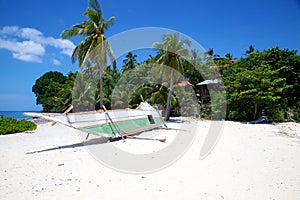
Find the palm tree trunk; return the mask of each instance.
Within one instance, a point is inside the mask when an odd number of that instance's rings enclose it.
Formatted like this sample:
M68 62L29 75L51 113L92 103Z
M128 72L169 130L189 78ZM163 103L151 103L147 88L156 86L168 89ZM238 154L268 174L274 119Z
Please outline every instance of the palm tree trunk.
M117 64L115 60L114 60L112 64L113 64L113 72L116 73L117 73Z
M99 65L100 69L99 74L99 99L100 109L103 109L103 78L104 70L107 65L106 54L105 43L105 39L102 34L102 40L100 48L99 55L101 56L100 59Z
M100 102L99 100L100 105L100 109L103 109L103 74L104 73L100 72L99 77L99 81L100 89L99 87L100 91L99 89L99 94Z
M258 104L256 102L254 105L254 113L253 120L255 120L257 116L257 114Z
M165 121L168 121L170 118L171 102L172 100L173 82L173 70L171 67L170 84L168 94L166 109L165 116Z

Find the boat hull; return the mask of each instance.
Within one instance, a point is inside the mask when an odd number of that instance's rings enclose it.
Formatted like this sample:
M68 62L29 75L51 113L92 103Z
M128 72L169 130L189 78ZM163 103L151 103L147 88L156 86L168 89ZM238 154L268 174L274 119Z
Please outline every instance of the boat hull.
M68 113L64 114L60 113L24 113L25 116L40 117L54 121L91 134L109 137L114 137L122 135L131 135L136 134L145 130L151 130L163 126L163 121L161 117L160 112L156 110L148 104L140 109L123 109L110 111L106 112L92 111L88 112Z

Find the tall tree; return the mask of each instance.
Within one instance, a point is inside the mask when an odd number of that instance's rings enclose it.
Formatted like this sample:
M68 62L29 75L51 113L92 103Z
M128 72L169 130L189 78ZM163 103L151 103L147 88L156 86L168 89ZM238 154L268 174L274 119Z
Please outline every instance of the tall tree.
M190 45L190 41L186 39L181 39L178 33L171 34L171 33L163 36L163 42L154 44L154 48L160 49L160 53L158 57L157 58L157 62L165 65L169 67L162 67L160 74L161 74L166 81L166 78L168 83L169 81L169 89L166 108L165 117L165 121L169 120L170 116L171 103L172 99L172 93L175 81L178 81L175 72L176 71L181 74L183 73L182 57L186 57L190 54L188 49L183 47L185 45Z
M245 53L247 54L245 55L249 55L255 51L253 50L255 50L253 45L250 45L248 49L248 51L247 49Z
M210 49L206 52L205 53L204 57L209 60L216 59L216 58L220 58L220 55L214 53L214 49L212 48L208 48Z
M265 66L260 66L253 69L247 69L238 65L234 65L231 69L228 69L227 75L223 79L227 89L228 97L228 109L229 107L228 118L231 120L254 120L263 115L267 115L271 121L280 121L284 119L284 112L283 114L284 106L280 103L283 97L287 88L285 78L278 78L277 76L279 73L280 69L276 70L270 70L267 65Z
M228 53L226 53L225 56L226 59L230 60L234 59L233 58L232 54Z
M116 66L114 60L115 60L114 55L112 49L110 45L107 41L104 35L106 30L114 23L115 17L113 16L106 20L103 18L102 11L100 4L97 0L89 0L89 4L90 8L85 11L84 15L88 17L88 19L80 23L73 26L69 29L65 30L62 35L64 39L73 37L78 36L83 36L84 38L76 47L73 52L72 57L72 61L73 63L77 60L80 68L83 69L90 64L87 60L90 59L92 63L96 66L99 73L100 93L100 108L104 107L103 106L103 72L107 64L107 56L113 61L114 69L116 72ZM91 54L97 54L97 57L93 57L91 60Z
M67 76L66 79L65 83L64 83L59 91L53 96L49 97L49 101L51 101L55 105L54 109L58 110L60 112L64 110L69 107L72 103L73 99L72 96L74 85L74 83L78 73L76 71L75 73L71 71L70 71Z
M212 48L208 48L210 49L206 52L205 53L205 57L212 58L214 54L214 49Z
M192 49L190 52L189 58L188 59L183 61L184 71L184 77L191 83L195 85L201 81L203 81L203 79L200 73L200 69L202 66L202 58L200 55L199 51L196 49Z
M126 59L123 60L124 65L123 65L122 69L122 73L127 72L125 71L131 70L137 67L138 65L138 63L136 59L137 55L136 55L131 52L130 52L126 55Z
M263 65L267 65L269 69L273 71L276 70L281 70L276 75L280 78L286 78L286 84L290 86L286 91L284 99L288 101L281 104L287 104L288 107L292 107L296 105L299 100L300 88L300 57L295 50L281 49L277 46L272 48L265 50L261 52L255 51L245 58L241 60L240 64L244 67L248 69L254 69Z

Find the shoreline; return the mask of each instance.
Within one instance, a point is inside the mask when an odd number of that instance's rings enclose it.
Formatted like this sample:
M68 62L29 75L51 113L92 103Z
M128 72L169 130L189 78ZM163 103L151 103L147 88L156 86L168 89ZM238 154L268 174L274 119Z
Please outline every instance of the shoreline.
M27 133L20 133L0 136L0 159L1 163L0 174L0 199L52 199L56 198L63 199L118 199L122 198L141 199L271 199L297 199L300 195L300 162L299 158L300 152L300 139L298 135L300 131L300 124L291 122L275 124L247 124L236 122L224 121L222 134L217 144L211 153L204 160L199 160L200 149L212 122L205 120L198 121L199 133L186 153L176 162L160 171L148 174L136 175L121 173L107 167L95 160L85 146L81 145L80 131L61 125L52 126L48 123L39 124L37 130ZM140 148L147 152L154 148L164 147L170 143L163 144L140 140L126 140L126 142L118 141L113 144L125 151L136 151Z

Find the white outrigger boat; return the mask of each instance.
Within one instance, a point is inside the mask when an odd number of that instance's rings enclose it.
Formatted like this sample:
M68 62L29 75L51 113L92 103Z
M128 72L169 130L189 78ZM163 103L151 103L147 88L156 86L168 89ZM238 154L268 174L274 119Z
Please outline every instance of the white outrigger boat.
M128 138L145 139L149 138L139 138L132 136L137 134L155 129L167 127L162 118L160 112L144 101L135 109L121 109L109 111L107 111L104 106L104 111L92 111L84 112L68 113L72 108L72 106L63 113L40 113L26 112L22 114L25 116L29 116L34 117L43 118L47 120L53 121L52 125L59 123L82 131L87 133L86 140L90 134L106 137L110 139L121 138L123 139ZM166 139L154 139L163 142Z

